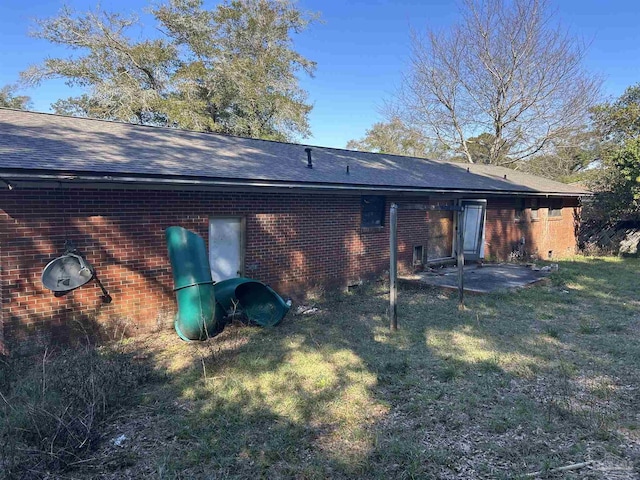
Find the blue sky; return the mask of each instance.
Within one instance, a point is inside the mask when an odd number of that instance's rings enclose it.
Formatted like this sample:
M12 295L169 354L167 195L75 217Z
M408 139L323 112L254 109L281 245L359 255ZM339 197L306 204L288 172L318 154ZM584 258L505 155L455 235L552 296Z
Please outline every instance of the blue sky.
M343 147L349 139L360 138L374 122L381 120L380 109L398 87L408 62L409 48L409 28L423 29L427 26L444 30L458 17L458 3L453 0L376 0L338 1L299 0L299 7L322 13L322 21L294 38L296 47L302 54L318 63L315 78L302 78L302 86L309 92L309 99L314 106L310 119L313 136L303 142L324 146ZM585 62L587 68L603 77L605 95L617 96L627 87L640 81L640 4L635 0L557 0L553 6L561 23L575 35L591 44ZM63 0L1 0L0 5L0 86L18 80L18 72L48 56L68 56L70 52L27 36L34 18L52 16L62 7ZM37 88L22 91L32 97L35 110L50 111L49 105L59 98L75 94L61 81L48 81ZM140 12L149 4L148 0L112 0L102 3L103 7L127 13ZM68 0L68 4L79 10L89 10L97 4L97 0ZM143 17L146 31L154 31L153 19Z

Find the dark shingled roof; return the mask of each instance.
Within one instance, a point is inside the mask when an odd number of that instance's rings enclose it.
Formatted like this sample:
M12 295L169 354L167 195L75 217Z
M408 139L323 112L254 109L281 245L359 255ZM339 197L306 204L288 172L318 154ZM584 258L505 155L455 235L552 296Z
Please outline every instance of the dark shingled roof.
M481 191L501 193L556 194L575 196L589 194L583 189L501 167L463 164L417 158L320 147L312 147L313 169L307 168L306 145L284 143L158 127L152 127L7 109L0 109L0 176L5 172L59 172L79 174L126 175L141 177L223 180L274 183L304 188L316 186L403 190L446 191Z

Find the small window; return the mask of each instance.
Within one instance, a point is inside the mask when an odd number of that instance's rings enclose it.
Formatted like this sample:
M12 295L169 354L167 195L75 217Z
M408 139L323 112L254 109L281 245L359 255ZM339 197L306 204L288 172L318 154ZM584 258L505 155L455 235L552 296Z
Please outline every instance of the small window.
M539 207L539 200L536 198L534 198L530 200L530 218L533 220L537 220L539 217L538 213Z
M551 199L549 206L549 210L548 215L550 217L560 217L562 216L562 212L563 204L562 199Z
M523 198L516 198L515 203L516 203L515 208L515 213L514 217L516 222L523 221L525 220L525 199Z
M375 228L384 226L385 208L385 196L361 196L361 226L364 228Z

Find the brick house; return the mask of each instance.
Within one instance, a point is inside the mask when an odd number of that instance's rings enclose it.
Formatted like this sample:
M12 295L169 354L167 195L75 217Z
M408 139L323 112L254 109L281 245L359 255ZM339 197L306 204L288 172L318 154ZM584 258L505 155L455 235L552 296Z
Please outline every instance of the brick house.
M551 259L574 254L576 243L574 228L582 189L499 167L464 164L258 140L11 110L0 108L0 349L36 336L65 339L76 320L104 325L118 322L132 331L150 329L175 312L172 278L164 238L164 228L178 224L201 234L209 243L214 280L239 275L260 279L285 295L299 297L312 288L341 287L382 274L389 266L388 216L390 203L466 204L464 256L469 259L505 260L516 251ZM416 264L445 261L454 257L454 212L400 211L398 233L400 270L411 270ZM65 240L71 240L93 265L114 300L109 304L101 303L99 289L91 283L58 299L40 283L41 270L49 261L63 253Z

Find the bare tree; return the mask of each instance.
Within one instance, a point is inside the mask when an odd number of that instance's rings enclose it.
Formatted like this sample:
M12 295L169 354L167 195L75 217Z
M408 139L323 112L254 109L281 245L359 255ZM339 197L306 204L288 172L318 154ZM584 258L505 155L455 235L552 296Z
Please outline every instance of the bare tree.
M442 33L429 29L424 37L413 32L411 66L399 95L398 109L409 124L420 129L472 163L476 162L471 145L472 139L488 133L492 139L485 161L495 164L512 165L537 153L542 153L551 142L580 130L586 122L589 109L598 98L600 80L586 72L581 64L586 48L553 20L546 0L463 0L462 19L450 31Z

